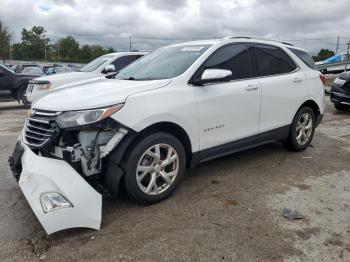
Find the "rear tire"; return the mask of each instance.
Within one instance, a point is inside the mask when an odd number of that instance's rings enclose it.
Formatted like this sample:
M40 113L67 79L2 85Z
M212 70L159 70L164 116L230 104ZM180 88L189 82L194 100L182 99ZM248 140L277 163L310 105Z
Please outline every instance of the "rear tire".
M174 192L185 172L186 166L186 157L184 148L182 144L177 138L170 134L162 132L157 132L144 137L140 139L134 144L130 146L131 150L127 152L121 164L124 170L124 188L129 197L141 204L149 205L157 203L166 199Z
M313 138L316 125L315 117L315 113L311 108L306 106L301 108L296 114L291 125L289 137L285 144L288 149L292 151L299 152L305 150L310 144Z
M350 106L339 103L334 103L335 108L340 111L348 111L350 108Z

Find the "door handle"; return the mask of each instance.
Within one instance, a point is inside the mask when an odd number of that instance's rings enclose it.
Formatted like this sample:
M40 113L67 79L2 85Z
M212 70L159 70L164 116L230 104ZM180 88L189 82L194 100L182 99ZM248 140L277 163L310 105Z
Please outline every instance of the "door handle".
M248 91L256 90L260 87L257 85L249 85L244 89Z
M293 79L294 84L295 83L299 83L303 81L301 78L296 77L296 78Z

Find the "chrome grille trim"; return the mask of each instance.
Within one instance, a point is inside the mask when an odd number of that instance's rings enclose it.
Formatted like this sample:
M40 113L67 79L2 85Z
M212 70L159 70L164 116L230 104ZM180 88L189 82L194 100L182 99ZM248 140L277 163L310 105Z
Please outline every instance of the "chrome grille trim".
M53 121L54 117L60 114L60 112L52 112L35 110L33 115L27 118L25 122L24 132L23 137L24 143L32 147L40 148L49 142L55 134L57 130Z
M27 127L35 129L46 132L54 132L54 130L46 129L42 127L34 126L32 124L31 125L29 121L27 121Z
M62 113L60 112L47 112L37 111L36 110L35 115L42 116L46 116L53 117L58 115Z
M35 118L37 119L32 118L28 118L28 121L31 121L45 124L49 124L49 121L48 120L40 119Z

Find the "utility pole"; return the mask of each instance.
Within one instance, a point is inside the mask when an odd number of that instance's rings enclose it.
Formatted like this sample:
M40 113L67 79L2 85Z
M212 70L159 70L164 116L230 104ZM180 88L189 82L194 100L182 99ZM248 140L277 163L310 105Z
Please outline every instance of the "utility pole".
M338 35L337 39L336 52L335 52L337 55L339 48L339 42L340 38Z
M57 45L58 51L58 62L60 62L60 42L59 40Z
M349 56L350 46L350 41L348 41L347 46L346 62L345 66L344 71L347 71L347 67L349 62L350 62Z
M132 47L132 38L130 35L129 40L129 50L131 53Z
M44 33L44 50L45 58L45 62L47 62L47 56L46 43L46 37Z
M9 51L10 59L12 62L12 50L11 43L9 43Z

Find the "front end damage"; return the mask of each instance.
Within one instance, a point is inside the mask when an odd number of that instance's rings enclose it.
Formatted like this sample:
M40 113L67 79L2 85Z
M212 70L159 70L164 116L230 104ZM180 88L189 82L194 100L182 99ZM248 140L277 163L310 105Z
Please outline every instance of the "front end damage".
M110 118L90 124L65 128L60 127L57 117L62 113L37 110L28 117L13 154L9 160L11 168L15 177L18 181L20 187L27 200L46 232L50 234L63 229L78 227L84 227L96 229L100 228L102 212L102 196L115 193L117 189L108 187L106 180L113 180L113 171L110 170L109 157L123 138L128 134L129 130L119 124ZM108 168L109 177L106 176Z

